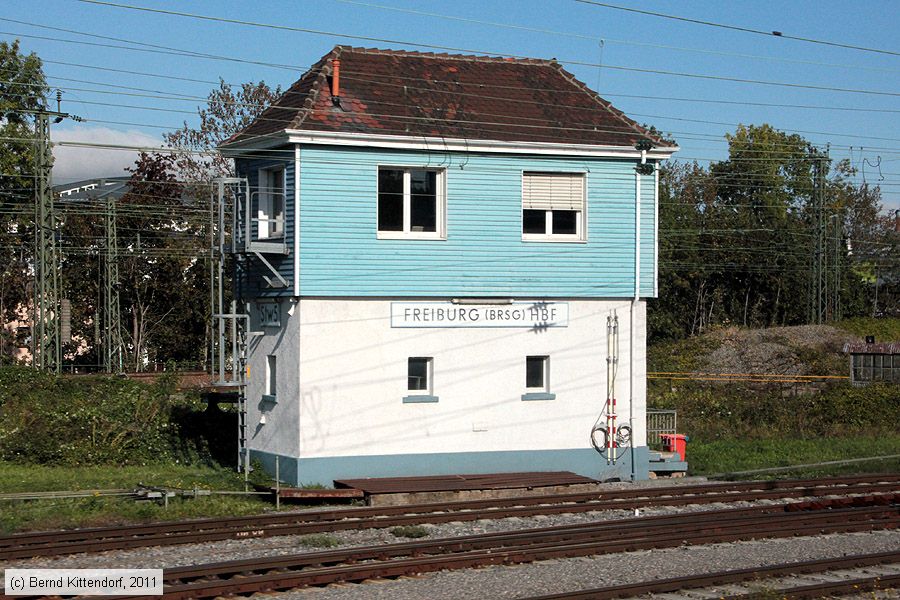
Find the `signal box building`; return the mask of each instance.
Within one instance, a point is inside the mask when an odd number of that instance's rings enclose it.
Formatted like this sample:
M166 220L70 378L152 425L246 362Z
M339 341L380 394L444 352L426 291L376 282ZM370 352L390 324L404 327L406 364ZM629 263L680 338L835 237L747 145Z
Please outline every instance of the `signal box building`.
M220 147L247 183L247 199L234 217L242 271L238 290L249 309L249 325L246 448L271 471L277 456L282 479L292 484L326 484L342 478L565 470L596 478L641 479L648 475L645 418L646 299L657 294L658 163L678 148L635 123L553 61L451 55L335 47L244 130Z

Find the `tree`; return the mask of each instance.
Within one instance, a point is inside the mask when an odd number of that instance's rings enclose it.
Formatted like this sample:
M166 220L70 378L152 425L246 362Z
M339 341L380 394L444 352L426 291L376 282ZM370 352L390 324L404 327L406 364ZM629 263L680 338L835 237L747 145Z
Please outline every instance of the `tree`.
M667 163L660 168L660 298L652 303L648 315L651 338L673 338L696 334L711 326L732 324L755 327L806 323L809 314L814 233L814 165L821 157L802 136L786 134L767 125L749 125L727 136L730 156L705 168L695 164ZM838 297L845 316L899 311L900 281L896 262L899 234L892 230L893 223L881 211L879 189L852 184L849 163L837 163L825 182L826 256L829 319L834 317ZM853 246L853 255L845 252L847 238ZM878 307L873 306L876 290L879 295Z
M216 153L216 146L248 125L281 91L269 89L265 83L247 83L236 89L222 81L209 95L207 105L198 109L199 123L195 128L186 123L181 128L163 136L169 150L141 154L130 172L129 192L117 202L120 302L129 369L143 370L145 363L186 362L205 362L211 333L209 307L210 183L213 178L232 174L232 165ZM67 259L74 264L67 270L91 275L68 283L71 295L82 298L76 305L84 308L81 334L85 340L95 337L88 324L102 318L97 308L100 289L98 283L103 250L95 240L93 252ZM96 206L93 215L67 219L67 227L72 236L96 240L104 209ZM82 358L96 359L92 352Z
M248 126L262 111L281 95L280 86L272 89L264 81L244 83L236 90L229 84L220 79L219 87L209 93L206 108L198 108L199 126L193 127L186 122L176 131L164 134L164 139L167 146L179 152L174 164L180 180L188 182L206 182L216 177L234 176L233 162L215 151L217 146Z
M18 40L12 43L0 42L0 138L4 139L0 147L0 324L0 363L9 359L16 347L15 332L11 330L11 324L19 319L30 303L30 289L31 279L29 271L33 255L32 241L33 221L35 126L34 112L43 106L48 90L40 59L33 53L25 55L21 52Z

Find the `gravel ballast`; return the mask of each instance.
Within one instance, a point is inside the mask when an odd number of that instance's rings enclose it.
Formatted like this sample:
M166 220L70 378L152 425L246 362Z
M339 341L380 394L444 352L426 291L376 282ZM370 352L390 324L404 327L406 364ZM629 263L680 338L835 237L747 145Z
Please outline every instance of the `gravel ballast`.
M877 531L868 533L831 535L786 539L752 541L613 554L604 556L554 560L508 567L494 567L428 574L419 577L359 584L349 584L277 594L281 598L348 598L397 600L427 598L517 598L707 572L900 549L900 531ZM404 542L387 528L313 535L231 540L216 542L11 561L0 567L41 568L162 568L257 557L276 557L325 549ZM424 525L429 539L608 520L634 518L634 511L615 510ZM640 515L672 514L752 505L746 502L640 509ZM632 488L637 484L611 484L610 488ZM641 485L653 486L661 484L648 482ZM775 500L755 504L780 503Z

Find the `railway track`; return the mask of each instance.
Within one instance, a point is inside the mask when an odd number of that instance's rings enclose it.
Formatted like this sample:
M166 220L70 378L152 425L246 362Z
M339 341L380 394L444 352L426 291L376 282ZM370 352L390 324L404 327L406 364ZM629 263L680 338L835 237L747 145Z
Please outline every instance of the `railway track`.
M691 591L682 597L694 599L700 598L721 599L744 598L765 592L768 597L789 598L816 598L847 593L857 593L900 586L900 551L848 556L832 559L816 560L718 572L691 576L663 579L532 597L526 600L608 600L641 596L648 594L665 594L671 598L675 592Z
M680 505L858 494L892 494L900 490L900 475L874 475L861 477L726 483L581 493L383 507L351 508L218 519L205 519L134 526L29 533L0 537L0 560L6 560L131 548L315 533L390 527L405 525L513 517Z
M566 558L648 549L755 539L894 529L900 526L900 495L880 496L709 511L552 527L299 554L285 557L239 560L166 569L163 598L173 599L202 598L276 591L338 583L416 575L430 572L493 565L511 565L549 559Z

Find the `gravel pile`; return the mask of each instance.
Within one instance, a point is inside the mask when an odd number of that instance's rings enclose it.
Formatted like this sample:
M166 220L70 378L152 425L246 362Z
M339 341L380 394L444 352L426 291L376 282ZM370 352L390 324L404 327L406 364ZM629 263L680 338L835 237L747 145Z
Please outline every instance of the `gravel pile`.
M709 372L730 373L751 373L758 372L797 375L806 374L810 368L801 359L801 353L809 348L835 356L839 355L845 342L859 340L855 336L831 326L823 325L799 326L749 330L732 327L711 333L712 338L721 344L704 359L704 370Z

